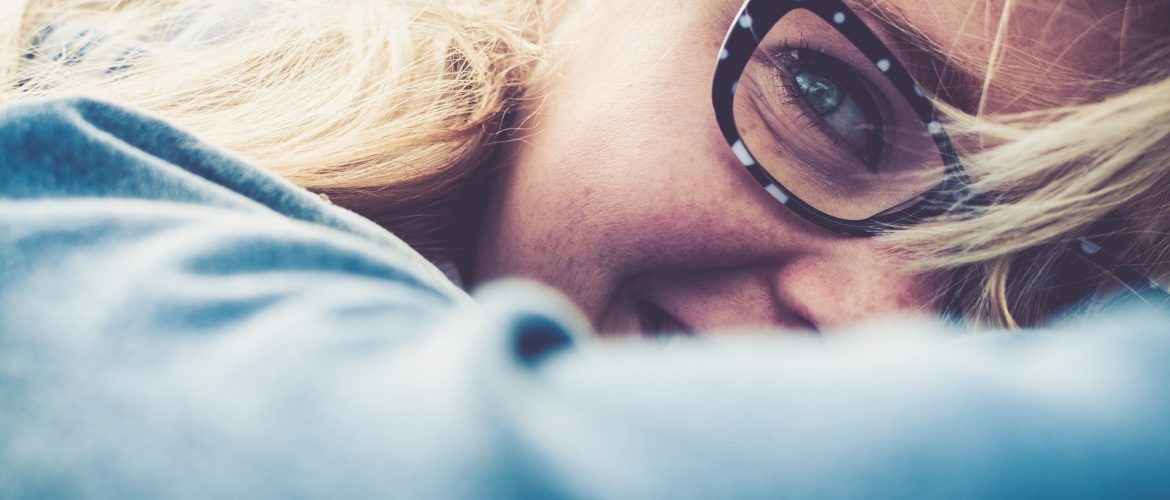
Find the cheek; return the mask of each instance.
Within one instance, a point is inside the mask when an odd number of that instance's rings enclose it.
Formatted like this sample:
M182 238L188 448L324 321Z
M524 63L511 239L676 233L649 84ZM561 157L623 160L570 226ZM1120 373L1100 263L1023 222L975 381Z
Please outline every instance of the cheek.
M662 123L635 118L654 115L645 110L645 101L623 104L622 99L597 99L606 106L592 106L594 99L574 99L571 106L552 105L539 120L539 131L517 147L496 195L505 203L497 210L503 222L500 237L513 241L512 264L526 274L532 274L536 266L552 268L579 268L587 263L593 266L624 253L624 242L636 234L649 237L678 228L677 215L693 212L688 204L700 205L703 192L694 197L683 196L679 188L690 175L677 166L694 164L694 152L683 146L653 137L678 137L676 132L660 129Z
M586 310L597 306L613 278L603 261L623 252L621 237L646 206L662 202L658 193L638 188L656 179L647 179L649 171L638 167L647 161L635 155L650 146L625 130L634 130L636 107L623 106L592 91L569 95L564 89L557 93L532 122L535 131L513 145L510 157L494 190L477 266L480 280L509 276L524 276L539 280L565 291Z
M771 210L774 204L743 170L716 129L703 100L696 103L696 96L680 96L677 88L649 96L611 95L599 100L608 104L603 108L580 108L564 115L576 126L550 126L540 144L548 144L516 170L531 182L526 198L531 200L533 217L558 219L558 224L538 223L526 231L565 231L565 234L548 233L544 238L561 240L560 254L584 260L611 273L621 274L646 265L674 251L709 254L703 241L744 241L774 228ZM611 110L599 115L594 109Z
M695 87L652 88L654 79L640 73L597 83L583 78L567 80L533 122L534 132L513 146L513 155L495 191L489 218L497 221L485 231L477 272L479 280L518 275L537 279L563 290L592 317L604 308L628 274L672 260L696 260L696 255L712 253L703 246L750 239L751 218L766 218L769 205L754 197L763 191L744 173L715 127L707 97L706 77Z
M514 148L515 155L496 194L507 201L499 210L504 218L513 221L503 228L527 247L555 247L559 258L585 253L612 255L623 250L621 242L634 234L656 236L692 222L674 220L720 198L711 175L727 175L722 162L732 156L715 129L709 102L708 65L686 58L675 60L676 53L662 47L636 50L624 58L607 58L608 53L587 51L579 58L571 58L538 114L526 121L532 129ZM672 72L645 71L655 61Z

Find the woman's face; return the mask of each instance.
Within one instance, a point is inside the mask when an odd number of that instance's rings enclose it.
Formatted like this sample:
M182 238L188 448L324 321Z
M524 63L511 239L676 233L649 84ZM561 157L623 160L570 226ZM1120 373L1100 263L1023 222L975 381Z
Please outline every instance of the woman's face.
M719 132L711 105L711 75L722 39L742 2L737 0L665 1L585 0L563 6L553 41L556 72L537 111L521 119L527 129L514 138L492 194L472 281L510 276L530 277L559 288L580 306L601 332L738 329L769 326L824 329L878 315L933 309L945 276L904 271L870 239L835 235L808 222L775 201L745 170ZM956 55L942 81L957 102L972 105L980 100L981 80L969 75L983 75L1000 15L998 4L957 0L934 2L891 0L880 4ZM1037 8L1014 12L1006 39L1019 49L1004 54L1004 67L1045 72L1039 61L1091 67L1097 63L1085 57L1067 58L1070 50L1108 60L1108 36L1098 36L1084 24L1061 24L1053 11ZM1019 105L992 85L982 104L993 109L1010 109ZM911 68L921 80L940 79L929 63ZM859 15L872 2L850 4ZM878 29L878 35L895 49L891 35ZM1052 86L1044 92L1065 92ZM870 27L883 26L870 18Z

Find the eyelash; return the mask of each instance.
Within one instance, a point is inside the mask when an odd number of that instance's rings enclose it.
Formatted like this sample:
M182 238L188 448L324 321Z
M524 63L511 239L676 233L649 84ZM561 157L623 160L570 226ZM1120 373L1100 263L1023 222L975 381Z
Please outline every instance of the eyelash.
M816 129L823 135L829 138L835 148L841 148L843 139L822 117L818 116L805 99L796 85L794 77L783 64L772 63L776 78L779 82L784 96L784 103L796 105L802 119L808 121L810 126ZM828 52L812 45L810 41L802 37L794 44L781 46L771 52L778 53L785 53L791 51L802 51L813 52L829 57ZM851 147L845 147L853 156L869 170L875 173L880 171L879 165L881 164L889 145L890 140L883 134L882 139L883 144L882 157L876 158L872 165ZM874 87L861 73L842 60L842 64L850 68L867 87ZM883 130L888 130L886 123L890 113L878 109L878 114ZM870 96L880 96L880 92L872 91ZM874 101L881 101L879 97Z

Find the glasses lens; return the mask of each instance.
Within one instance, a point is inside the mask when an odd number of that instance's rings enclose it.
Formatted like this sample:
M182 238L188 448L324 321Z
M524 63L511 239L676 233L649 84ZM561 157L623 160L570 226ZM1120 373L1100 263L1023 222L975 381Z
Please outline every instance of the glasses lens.
M738 131L757 162L789 190L820 211L846 220L860 220L910 205L941 182L945 171L937 146L911 105L884 75L881 69L827 22L809 11L798 9L786 15L768 32L740 77L735 96L734 115Z

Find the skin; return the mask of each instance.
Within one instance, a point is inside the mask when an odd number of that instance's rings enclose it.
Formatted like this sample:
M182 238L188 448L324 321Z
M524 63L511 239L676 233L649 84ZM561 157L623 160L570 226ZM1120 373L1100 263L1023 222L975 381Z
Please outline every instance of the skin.
M686 329L727 331L776 326L797 330L824 330L878 316L932 310L945 277L902 270L873 239L836 236L810 223L777 203L748 175L718 131L710 99L710 81L715 55L741 2L732 0L626 2L605 0L566 3L555 15L563 19L555 33L557 76L549 83L542 106L524 119L532 129L511 143L491 194L471 282L519 275L551 284L577 303L600 331L612 333L643 331L657 324L646 316L647 303L674 318ZM1117 60L1117 39L1096 32L1112 26L1052 25L1071 12L1083 18L1084 9L1022 9L1008 35L1021 50L1004 57L1009 64L1046 59L1052 66L1031 65L1034 71L1051 71L1053 67L1091 70ZM955 63L978 75L984 75L1000 12L999 5L962 1L927 2L891 0L880 5L894 9L940 46L962 55ZM994 111L1023 109L1008 93L993 85L979 105ZM1098 57L1072 59L1062 56L1071 46L1097 49ZM956 91L979 92L978 83Z

